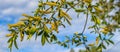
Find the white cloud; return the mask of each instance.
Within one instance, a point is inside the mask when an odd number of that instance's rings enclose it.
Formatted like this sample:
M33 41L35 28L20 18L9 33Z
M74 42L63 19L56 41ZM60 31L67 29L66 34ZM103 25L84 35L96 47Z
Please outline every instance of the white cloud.
M7 45L9 44L6 43L8 38L5 37L5 36L8 32L7 30L6 32L6 27L1 25L0 26L1 30L0 28L0 44L1 48L0 46L0 52L7 52Z
M31 2L37 2L39 0L3 0L5 1L1 0L0 0L0 4L2 5L0 5L2 8L15 7L20 7L18 8L23 7L24 7ZM35 4L34 3L34 5L35 5ZM31 6L31 8L32 8L32 7Z
M31 11L34 11L36 9L38 2L34 0L28 0L30 1L26 0L16 0L18 1L14 0L3 0L5 1L0 0L0 7L1 5L0 12L1 10L0 14L0 18L8 19L4 17L9 16L10 16L12 20L18 19L18 16L22 16L20 15L24 13L30 14L33 12ZM17 16L15 17L12 16ZM4 6L3 7L3 5L4 5Z
M8 5L6 4L14 4L14 5L22 3L20 4L22 4L28 0L16 0L18 1L14 0L5 0L3 1L1 0L0 3Z
M16 22L18 22L13 20L18 20L22 13L30 13L31 15L32 9L34 11L37 6L37 2L34 0L0 0L0 8L1 6L0 11L1 11L0 14L0 20L4 22L6 24L2 24L2 22L0 22L1 23L0 26L0 44L1 48L0 46L0 52L8 52L9 51L7 42L8 38L4 36L8 33L7 28L7 22L12 21L14 22L12 23ZM23 42L25 43L22 45L27 46L28 43L29 45L29 42L25 42L27 43ZM19 43L21 42L18 42L18 43L21 48L21 45ZM12 50L17 50L15 48ZM15 16L17 17L12 17ZM19 52L19 50L17 51ZM22 47L23 49L23 46Z
M6 8L8 9L4 9L2 12L2 14L8 15L12 15L22 13L25 11L23 9L15 8Z

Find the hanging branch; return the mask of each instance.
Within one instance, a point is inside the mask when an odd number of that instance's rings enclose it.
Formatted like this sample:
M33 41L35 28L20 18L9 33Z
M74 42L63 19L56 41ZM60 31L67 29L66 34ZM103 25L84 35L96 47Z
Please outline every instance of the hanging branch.
M83 34L86 28L88 19L88 8L87 10L86 19L84 27L82 33Z
M84 42L85 39L83 34L86 28L88 19L88 9L87 7L87 11L85 23L82 33L81 33L83 38L82 38L84 46L85 46L85 48L89 50L88 45L87 47L85 40Z

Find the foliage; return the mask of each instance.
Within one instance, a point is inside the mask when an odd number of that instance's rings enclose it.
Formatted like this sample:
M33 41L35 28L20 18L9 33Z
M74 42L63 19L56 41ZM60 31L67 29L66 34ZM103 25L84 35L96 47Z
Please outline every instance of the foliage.
M95 46L97 51L102 51L102 49L106 49L105 43L106 44L114 44L114 43L111 39L114 34L115 31L120 28L120 7L120 1L108 0L75 0L58 0L54 1L48 0L39 0L38 8L34 11L34 16L29 15L25 14L22 15L26 18L24 18L20 19L20 21L14 24L10 24L8 25L9 27L10 34L5 35L8 37L10 37L8 41L10 50L12 49L13 43L18 50L17 42L17 38L20 37L21 42L22 41L24 40L24 36L27 35L27 38L28 40L35 35L35 38L36 40L39 35L41 38L41 42L43 46L46 42L51 43L55 43L60 45L66 47L70 48L71 45L79 46L84 45L86 49L85 51L87 52L91 52L90 51L92 47L90 46ZM78 33L74 33L73 37L71 38L68 36L65 37L67 38L66 40L62 42L57 39L56 34L59 33L58 27L59 28L61 26L66 27L65 23L72 25L70 22L71 21L73 17L72 17L67 13L71 10L75 10L73 11L78 14L77 16L79 17L79 14L83 13L87 16L83 18L86 18L85 25L82 26L84 26L83 31ZM94 33L98 35L96 38L96 41L92 43L86 43L88 42L87 37L86 37L84 32L86 28L87 22L88 20L92 20L90 21L95 23L91 27L90 25L88 29L92 29L92 32L90 33ZM111 15L111 13L113 14L115 15Z

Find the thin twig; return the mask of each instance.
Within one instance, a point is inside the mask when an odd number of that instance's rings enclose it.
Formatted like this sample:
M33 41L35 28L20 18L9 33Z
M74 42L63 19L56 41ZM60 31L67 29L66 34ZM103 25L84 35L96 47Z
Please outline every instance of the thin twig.
M83 34L86 28L88 19L88 11L87 9L86 19L84 27L82 33Z
M66 12L67 12L71 9L73 8L71 7L67 9ZM79 1L78 3L77 3L73 5L74 7L80 3Z
M85 39L83 34L86 28L88 19L88 9L87 7L87 11L85 24L82 32L82 38L83 36L82 40L83 38L83 43L85 47L85 48L89 50L88 45L87 47L85 40L84 42Z

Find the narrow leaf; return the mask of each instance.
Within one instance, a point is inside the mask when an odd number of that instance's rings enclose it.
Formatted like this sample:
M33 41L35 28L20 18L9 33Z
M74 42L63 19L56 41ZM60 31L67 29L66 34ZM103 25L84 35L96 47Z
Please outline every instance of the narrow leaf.
M103 43L102 46L105 50L106 48L104 44Z
M41 30L42 31L38 32L38 36L43 35L41 34L45 31Z
M99 37L97 37L96 39L96 43L98 46L99 41Z
M14 44L17 49L19 49L17 45L16 40L14 40Z
M45 43L45 36L43 34L41 39L42 47Z
M115 43L111 40L107 40L111 43L113 44Z
M69 25L71 25L71 23L67 18L66 20Z

